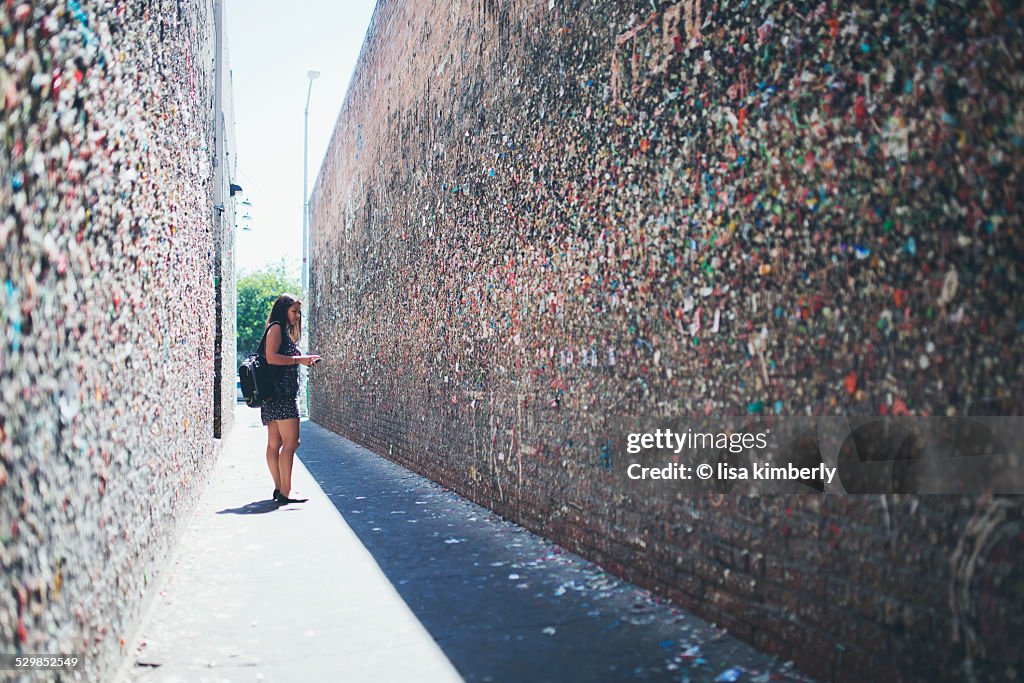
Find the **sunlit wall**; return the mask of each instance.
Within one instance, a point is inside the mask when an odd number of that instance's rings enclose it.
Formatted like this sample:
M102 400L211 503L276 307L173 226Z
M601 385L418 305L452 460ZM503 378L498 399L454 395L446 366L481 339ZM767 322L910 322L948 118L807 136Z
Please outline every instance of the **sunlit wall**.
M122 654L146 590L166 559L182 515L189 511L215 453L214 426L215 380L215 247L230 279L234 261L230 227L215 208L214 72L215 40L213 4L196 0L177 3L112 3L83 1L7 4L0 12L0 278L0 554L4 584L0 594L0 652L85 654L89 680L105 679ZM234 348L233 319L225 345Z

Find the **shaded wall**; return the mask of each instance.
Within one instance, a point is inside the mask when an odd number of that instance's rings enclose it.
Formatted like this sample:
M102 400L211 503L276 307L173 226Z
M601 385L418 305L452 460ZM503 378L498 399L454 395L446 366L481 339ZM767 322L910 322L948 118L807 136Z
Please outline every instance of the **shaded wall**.
M234 271L230 232L215 236L213 74L215 38L212 3L192 0L183 2L104 3L85 1L9 4L0 11L0 88L3 112L0 121L0 288L0 560L4 576L0 599L0 652L85 653L88 680L108 679L130 637L144 592L158 573L214 455L214 364L215 312L214 245L220 242L222 267ZM224 345L234 347L233 326Z
M824 678L894 680L1005 676L1022 623L1013 606L1021 577L1016 549L1021 507L1016 499L933 497L769 497L635 495L615 485L605 444L609 425L624 415L1019 415L1022 401L1021 198L1021 18L1017 4L770 2L484 2L380 2L312 198L311 347L326 356L310 390L313 419L661 593Z

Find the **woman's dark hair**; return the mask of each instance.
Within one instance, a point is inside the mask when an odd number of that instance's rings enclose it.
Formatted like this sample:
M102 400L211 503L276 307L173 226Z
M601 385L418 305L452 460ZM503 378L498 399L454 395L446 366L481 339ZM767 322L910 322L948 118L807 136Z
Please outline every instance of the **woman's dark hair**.
M288 317L288 312L292 305L302 302L292 295L286 293L279 296L274 303L269 317L267 321L267 326L274 322L279 322L284 330L287 330L292 339L297 343L301 338L301 318L295 326L290 325Z

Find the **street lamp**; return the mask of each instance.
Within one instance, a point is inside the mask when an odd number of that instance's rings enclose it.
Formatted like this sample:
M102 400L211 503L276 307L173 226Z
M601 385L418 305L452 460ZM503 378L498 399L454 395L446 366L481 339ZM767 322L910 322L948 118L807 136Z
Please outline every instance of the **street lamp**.
M303 245L302 279L303 299L308 298L309 276L309 268L308 264L309 250L308 219L308 125L309 105L313 80L319 77L320 72L311 69L307 74L309 81L304 117L304 141L303 192L303 226L302 237Z
M310 69L307 73L309 82L304 115L303 175L303 206L302 253L303 257L302 264L302 297L308 307L309 273L308 197L308 123L309 105L313 80L319 77L320 72ZM308 380L305 387L305 408L303 412L308 414ZM308 336L304 334L302 338L304 347L308 348Z

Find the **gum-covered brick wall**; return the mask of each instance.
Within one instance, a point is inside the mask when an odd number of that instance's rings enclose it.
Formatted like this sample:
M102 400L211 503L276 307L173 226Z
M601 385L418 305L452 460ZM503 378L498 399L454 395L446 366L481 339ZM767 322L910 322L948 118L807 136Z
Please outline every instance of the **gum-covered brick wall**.
M485 2L380 2L312 198L311 346L327 360L312 373L313 419L675 600L823 679L862 680L1000 678L1018 666L1021 504L1013 498L874 496L679 496L668 486L643 499L614 486L605 436L616 417L643 415L1020 415L1022 396L1024 305L1021 298L1022 10L1016 2L770 2L749 0Z
M147 587L167 555L181 514L186 513L213 456L214 310L212 175L214 29L212 3L200 2L69 2L9 3L0 9L0 208L0 468L0 559L4 577L0 600L0 652L86 654L88 679L104 679L118 661Z

